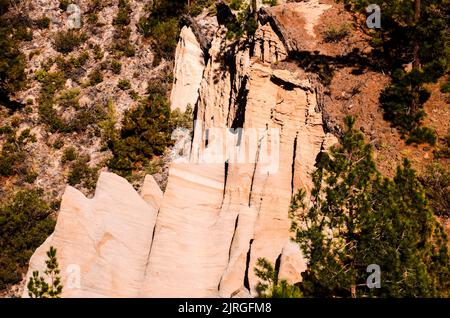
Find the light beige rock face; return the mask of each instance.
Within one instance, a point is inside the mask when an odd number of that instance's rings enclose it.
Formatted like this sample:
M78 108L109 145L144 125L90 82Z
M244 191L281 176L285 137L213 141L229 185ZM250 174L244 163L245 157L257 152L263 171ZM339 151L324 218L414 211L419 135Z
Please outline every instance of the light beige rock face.
M152 240L152 231L156 218L157 210L146 203L126 180L114 174L108 173L102 173L98 181L95 195L93 199L88 199L77 190L68 186L63 197L55 231L35 253L31 259L27 280L34 269L43 272L45 268L46 253L50 246L54 246L57 250L57 256L62 275L63 297L132 297L139 296L141 291Z
M151 177L147 177L140 196L120 178L109 174L102 175L94 200L88 200L72 188L67 189L55 232L33 256L30 269L43 268L44 254L49 245L54 245L61 254L63 269L70 263L80 264L82 272L82 288L76 291L65 291L64 296L191 297L242 297L255 296L259 280L253 272L258 259L264 257L273 264L279 264L280 277L291 283L298 283L307 264L298 246L291 241L289 210L292 195L300 188L311 190L312 184L310 176L319 153L335 141L334 137L324 132L315 83L301 71L275 69L273 63L286 59L289 50L267 21L261 24L256 34L254 51L244 40L234 46L226 40L226 29L219 28L211 43L209 58L199 82L197 99L187 93L185 97L194 99L197 107L197 120L190 155L184 160L176 160L170 167L167 187L163 195ZM237 162L226 156L213 162L205 160L205 154L215 148L211 135L212 128L226 130L243 127L239 140L240 150L245 151L244 162ZM177 65L184 65L193 58L180 48L177 52ZM189 72L179 72L176 83L188 83ZM185 34L180 43L179 48L189 35L188 29L184 29ZM263 160L265 153L273 160L268 163Z
M279 38L275 33L272 28L269 24L259 25L259 26L256 32L255 37L256 38L254 55L259 58L262 62L273 63L285 60L288 55L288 53L284 45Z
M197 102L198 96L198 91L205 67L204 56L202 49L190 27L185 27L182 28L180 35L180 40L176 49L176 56L174 72L174 83L170 98L171 106L173 110L177 108L184 112L189 104L193 108Z

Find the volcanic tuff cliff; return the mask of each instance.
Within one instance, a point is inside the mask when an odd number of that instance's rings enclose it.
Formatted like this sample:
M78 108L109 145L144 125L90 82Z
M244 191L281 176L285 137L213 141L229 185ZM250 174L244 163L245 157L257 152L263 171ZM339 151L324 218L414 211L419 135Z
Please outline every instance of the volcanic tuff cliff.
M283 70L278 65L287 58L290 51L303 45L290 36L288 28L276 15L281 10L295 10L296 14L303 17L302 32L308 35L308 48L314 48L314 27L318 17L330 7L316 1L310 1L262 9L258 29L252 41L229 42L226 36L226 28L211 17L200 17L183 28L176 55L175 80L171 96L172 107L184 109L190 104L194 106L197 121L193 134L194 143L184 162L171 163L167 188L163 194L151 176L147 177L139 195L125 179L110 173L101 173L93 199L88 199L76 189L68 187L63 197L55 231L33 255L27 277L35 270L44 270L45 251L51 246L57 247L64 288L63 297L226 297L255 296L258 279L254 273L257 258L264 257L280 267L280 276L293 283L299 282L305 262L298 247L290 241L290 221L288 214L291 197L299 188L311 189L310 173L313 169L318 153L336 141L334 136L326 133L321 108L321 88L314 75L294 66ZM280 135L275 144L279 147L278 169L269 169L259 160L260 146L248 148L248 163L225 162L203 163L199 153L211 146L205 141L206 128L228 128L261 129L260 140L271 141L270 128L279 129ZM247 146L251 141L244 133L237 142ZM205 50L200 43L203 34L210 49Z

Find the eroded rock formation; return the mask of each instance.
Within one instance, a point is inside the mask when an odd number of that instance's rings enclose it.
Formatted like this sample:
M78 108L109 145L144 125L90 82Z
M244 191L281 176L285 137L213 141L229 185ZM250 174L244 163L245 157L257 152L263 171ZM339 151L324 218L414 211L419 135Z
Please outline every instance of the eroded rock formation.
M258 258L263 257L279 267L280 276L292 283L300 281L305 262L297 245L291 241L289 209L292 194L300 188L311 190L310 176L319 152L334 142L334 137L324 131L315 81L300 69L276 69L276 64L287 59L291 48L287 46L289 35L282 33L287 27L279 27L276 33L267 15L261 21L252 46L246 41L232 43L227 40L225 27L218 28L211 42L206 65L202 64L203 52L189 27L183 29L177 55L175 72L176 80L172 94L172 105L182 108L194 102L198 121L194 131L192 150L182 164L176 161L171 165L167 187L163 196L151 177L148 177L139 196L123 178L107 173L101 175L94 198L89 200L72 188L67 188L54 234L37 250L30 263L30 271L44 268L45 252L51 244L58 249L62 271L65 297L89 296L134 297L230 297L255 296L258 279L253 272ZM246 150L246 161L236 162L227 157L217 162L202 161L202 154L213 146L206 139L208 128L230 129L244 127L236 142ZM80 286L70 289L68 280L72 277L66 268L71 264L77 264L80 269ZM261 159L261 153L266 150L276 159L275 166L268 167ZM252 148L251 131L258 131L258 144ZM260 146L266 141L271 145L269 151ZM267 13L280 8L266 9ZM279 132L275 138L271 131ZM289 6L305 6L300 3Z

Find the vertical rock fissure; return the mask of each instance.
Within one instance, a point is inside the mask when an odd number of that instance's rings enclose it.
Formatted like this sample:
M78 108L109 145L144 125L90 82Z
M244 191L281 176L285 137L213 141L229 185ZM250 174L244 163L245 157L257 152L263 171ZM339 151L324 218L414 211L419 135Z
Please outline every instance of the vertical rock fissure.
M231 239L230 241L228 255L228 259L227 264L230 264L231 258L232 247L234 242L238 226L239 222L239 213L236 217L233 234ZM218 286L218 290L220 290L221 286L222 278L223 280L223 275L222 275L219 282Z
M254 239L251 239L249 243L249 248L247 253L246 262L246 267L244 277L244 287L248 290L250 291L250 289L249 276L248 278L249 273L250 261L251 249Z
M280 253L275 262L275 269L274 267L275 273L275 282L273 283L277 284L279 277L280 268L281 264L281 260L282 254Z
M298 138L298 131L294 140L293 151L292 163L291 168L291 198L294 193L294 185L295 167L296 157Z
M264 135L258 142L258 146L256 154L255 163L253 169L250 187L249 193L248 206L249 207L251 206L251 202L253 190L254 181L256 173L257 167L259 160L260 150L261 146L261 142L264 137Z
M249 193L249 197L248 206L249 208L251 206L251 202L252 198L254 181L259 160L261 148L261 144L264 138L266 138L266 135L263 135L258 141L258 143L256 155L255 162L253 169L250 187ZM267 122L266 124L266 129L265 133L267 133L268 127Z
M152 237L147 258L146 264L144 272L144 277L146 277L147 271L148 270L151 253L154 241L156 229L157 220L159 215L159 209L156 217L155 225L153 227Z
M236 57L236 45L234 44L231 50L232 51L226 51L224 54L224 63L228 68L228 72L230 76L230 89L228 101L227 125L228 126L230 126L231 116L231 111L233 103L233 99L236 94L237 89L235 83L237 74Z
M249 90L247 89L248 77L249 76L245 75L242 80L236 99L236 107L237 107L235 116L234 117L231 127L234 128L242 128L244 124L245 120L245 114Z
M226 190L228 177L229 167L229 161L227 160L224 165L224 178L223 193L222 200L221 204L220 209L222 209L224 202L226 194Z

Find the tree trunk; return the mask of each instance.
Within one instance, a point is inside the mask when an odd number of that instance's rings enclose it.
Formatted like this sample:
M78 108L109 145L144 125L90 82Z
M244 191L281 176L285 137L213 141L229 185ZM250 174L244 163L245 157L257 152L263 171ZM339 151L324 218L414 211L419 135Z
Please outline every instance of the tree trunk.
M356 298L356 285L351 285L351 298Z
M252 12L255 19L257 19L257 0L252 0Z
M411 115L415 116L418 113L420 105L419 96L419 92L422 85L418 84L412 87L413 91L413 99L411 107ZM420 49L420 45L419 40L415 34L413 46L413 62L412 64L413 70L417 70L421 68L419 53ZM421 11L421 0L414 0L414 20L416 29L420 21Z

